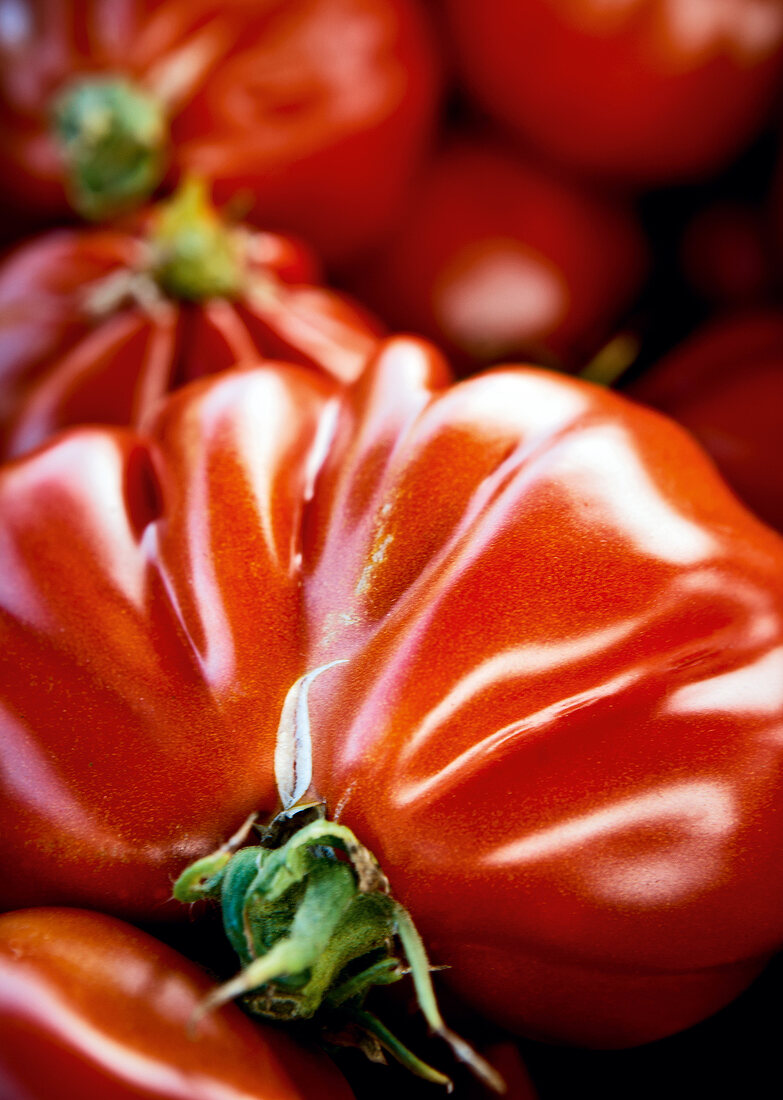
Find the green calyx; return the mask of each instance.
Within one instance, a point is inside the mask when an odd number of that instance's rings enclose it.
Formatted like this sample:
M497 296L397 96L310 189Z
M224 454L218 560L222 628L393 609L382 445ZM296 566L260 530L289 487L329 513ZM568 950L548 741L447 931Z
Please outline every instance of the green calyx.
M420 1077L451 1087L450 1079L416 1057L363 1005L371 988L396 982L408 971L393 951L394 940L399 940L414 983L418 1003L432 1031L448 1042L454 1053L494 1090L504 1092L502 1079L471 1047L446 1027L437 1006L424 945L407 911L389 895L387 882L374 857L345 826L326 820L319 804L282 812L262 833L262 845L230 850L244 842L252 820L218 851L186 868L174 887L174 898L187 904L208 897L221 903L225 931L243 966L234 978L215 989L202 1005L202 1013L239 996L252 1014L280 1021L319 1019L327 1034L359 1029L364 1049L386 1050Z
M198 178L187 178L171 199L156 206L153 228L148 242L152 251L152 276L165 293L179 300L200 302L211 298L236 298L241 292L246 280L244 257L245 251L243 233L225 222L211 203L205 183Z
M62 91L53 105L53 129L65 163L68 197L77 212L86 218L97 221L111 218L136 207L154 191L165 173L168 138L168 125L163 108L155 97L123 78L92 76L71 84Z

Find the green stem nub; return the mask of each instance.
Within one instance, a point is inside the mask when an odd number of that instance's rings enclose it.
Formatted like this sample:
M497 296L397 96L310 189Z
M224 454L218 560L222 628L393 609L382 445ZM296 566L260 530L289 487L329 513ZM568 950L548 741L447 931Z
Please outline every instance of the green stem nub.
M245 283L244 241L241 230L227 224L212 204L205 181L193 177L186 178L172 198L156 207L153 227L149 242L153 254L151 274L165 293L179 300L202 301L213 298L237 298Z
M135 208L155 190L165 173L168 138L168 126L163 107L155 97L123 78L95 76L67 85L53 105L54 131L66 165L66 187L70 201L78 213L91 220L98 221L108 219Z
M413 1073L451 1089L450 1079L409 1051L363 1004L372 988L398 981L407 970L393 948L397 939L413 979L418 1004L430 1028L488 1086L501 1093L505 1087L497 1072L464 1041L446 1027L437 1005L425 948L408 912L388 894L388 883L374 857L345 826L313 815L308 805L300 816L300 828L287 810L262 831L263 845L240 848L232 854L232 841L185 870L175 885L174 897L187 903L210 897L222 905L224 929L243 965L236 977L211 991L195 1017L239 996L251 1013L275 1020L320 1019L327 1034L358 1027L372 1043L385 1049Z

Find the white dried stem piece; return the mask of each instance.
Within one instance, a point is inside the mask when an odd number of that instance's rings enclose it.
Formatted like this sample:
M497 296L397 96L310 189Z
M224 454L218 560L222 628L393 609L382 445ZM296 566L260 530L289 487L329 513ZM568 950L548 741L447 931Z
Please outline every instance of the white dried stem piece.
M312 746L308 705L308 690L313 680L323 672L337 665L347 663L347 659L337 659L308 672L297 680L288 691L282 708L275 749L275 777L283 809L288 810L308 790L312 777Z

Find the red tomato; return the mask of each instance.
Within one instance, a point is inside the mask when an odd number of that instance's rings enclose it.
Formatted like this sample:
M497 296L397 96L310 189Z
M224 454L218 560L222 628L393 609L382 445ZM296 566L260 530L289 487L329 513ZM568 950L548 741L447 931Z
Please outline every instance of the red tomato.
M332 1063L303 1048L279 1031L252 1024L237 1007L230 1005L202 1019L194 1035L188 1029L190 1018L212 985L206 975L172 949L114 918L81 910L35 909L0 916L0 1087L4 1100L201 1100L314 1100L315 1096L349 1100L352 1093Z
M521 1032L599 1045L630 1044L675 1031L716 1010L746 984L783 940L783 898L777 889L783 845L783 542L742 508L684 432L661 416L587 383L537 369L499 369L450 388L440 357L420 342L397 338L347 392L309 371L277 364L203 380L175 393L141 434L118 429L75 431L0 470L0 739L4 771L0 812L4 865L2 905L63 901L143 916L162 915L171 877L232 834L252 806L267 814L279 807L272 766L279 714L288 689L301 673L342 657L310 688L314 794L376 854L450 984L476 1009Z
M433 49L416 0L150 0L15 0L4 4L0 30L0 152L4 165L2 188L22 209L60 216L66 208L62 155L51 134L51 112L60 95L85 78L126 78L151 97L151 111L163 114L162 137L148 140L158 148L170 127L172 172L191 171L214 181L219 202L241 192L251 221L270 228L301 233L331 259L340 259L369 243L387 228L432 122L436 96ZM102 100L82 122L84 146L107 111ZM117 178L117 150L113 147L106 167L112 186L125 187L125 177ZM135 181L139 160L132 150L126 176ZM141 199L152 190L156 177L141 186Z
M783 72L783 7L778 0L573 0L445 0L461 69L467 85L493 115L558 160L589 173L643 185L711 174L751 138L771 106Z
M775 277L769 239L769 228L759 210L749 205L727 202L717 202L698 211L685 230L681 251L682 266L689 283L706 301L724 308L756 306L774 297Z
M461 363L487 362L518 355L577 366L594 353L637 293L644 273L646 244L630 210L516 158L501 146L472 140L456 141L435 157L420 181L416 196L389 244L358 272L351 285L395 327L423 333L445 344Z
M780 461L781 439L783 435L783 314L769 309L718 320L703 328L628 388L635 398L657 407L685 425L712 456L725 478L741 497L766 522L783 531L783 472Z
M155 270L143 274L150 248L147 232L64 230L48 234L19 247L0 268L0 453L16 455L34 447L58 428L83 422L134 423L166 392L188 380L263 357L282 357L348 382L360 372L376 343L377 323L345 297L313 284L318 275L313 258L295 242L272 234L240 232L242 261L235 300L212 296L199 303L179 302L155 283Z

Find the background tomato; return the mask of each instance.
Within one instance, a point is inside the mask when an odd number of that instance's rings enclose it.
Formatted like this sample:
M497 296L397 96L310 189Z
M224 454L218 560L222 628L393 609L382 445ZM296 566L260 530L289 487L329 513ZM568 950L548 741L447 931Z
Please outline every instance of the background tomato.
M110 113L102 83L108 76L133 82L153 104L127 104L127 85L122 86L113 118L141 131L141 140L119 149L120 139L106 149L106 162L91 170L88 183L91 195L138 190L137 201L146 197L159 179L153 163L149 180L139 161L156 159L170 127L172 175L193 171L214 182L220 203L236 195L248 219L267 228L304 234L329 260L339 260L363 248L386 230L432 124L437 92L434 51L418 0L203 0L20 0L5 5L0 30L0 154L5 165L1 189L22 209L60 217L67 211L62 156L51 135L51 116L60 95L85 78L97 79L99 91L61 124L81 158L96 142L95 134Z
M519 355L574 367L593 354L631 304L644 278L647 244L631 209L523 160L499 142L461 138L437 152L421 176L414 198L391 240L355 273L350 285L394 327L428 335L447 347L464 367Z
M38 909L0 915L0 1080L4 1100L162 1100L223 1100L230 1095L255 1100L309 1100L318 1095L348 1100L352 1093L335 1067L279 1031L253 1023L235 1006L227 1006L202 1019L195 1034L189 1030L190 1018L213 984L204 973L173 950L140 931L113 918L80 910Z
M756 133L772 106L783 74L783 10L777 0L622 0L610 4L600 0L444 0L462 79L480 103L496 118L550 156L585 173L643 186L708 175L730 159Z
M768 227L760 211L754 205L718 201L712 205L699 209L685 229L681 249L681 260L684 273L691 286L703 300L714 306L725 309L757 306L773 300L776 280Z
M669 1038L624 1051L598 1051L530 1043L522 1044L522 1052L538 1086L541 1100L561 1100L579 1091L599 1095L607 1100L625 1100L631 1091L642 1100L652 1100L665 1094L675 1100L692 1100L693 1095L706 1094L721 1100L740 1095L765 1097L776 1072L777 1036L775 1029L775 1006L779 997L782 960L780 955L750 989L710 1019Z
M780 465L780 443L783 432L783 314L771 309L719 319L704 327L628 387L631 395L664 411L686 426L708 451L731 486L756 513L773 526L783 531L783 476Z
M154 917L165 899L170 875L229 835L251 807L272 813L277 805L271 762L279 713L287 689L302 672L338 657L349 661L321 676L311 691L314 793L375 852L427 940L433 962L452 966L444 979L473 1007L519 1031L599 1045L623 1045L670 1033L714 1011L750 981L783 938L783 913L775 882L783 837L780 768L783 543L736 503L708 462L674 424L597 387L538 370L498 370L449 389L444 365L426 345L402 339L388 342L373 367L343 395L313 373L277 366L227 374L178 391L143 435L108 430L72 433L0 473L3 704L5 905L56 898Z
M137 423L166 392L192 379L262 358L283 358L347 382L358 375L375 346L380 325L347 297L313 284L319 275L313 255L295 240L223 224L207 206L190 212L184 226L177 226L186 246L188 279L193 279L192 241L204 218L239 249L236 284L227 290L220 282L209 250L215 251L215 240L207 238L202 287L171 285L155 267L156 219L173 204L150 213L129 231L73 229L49 233L20 246L0 267L0 453L13 456L36 446L58 428L81 423ZM200 293L203 300L190 302L181 297Z

